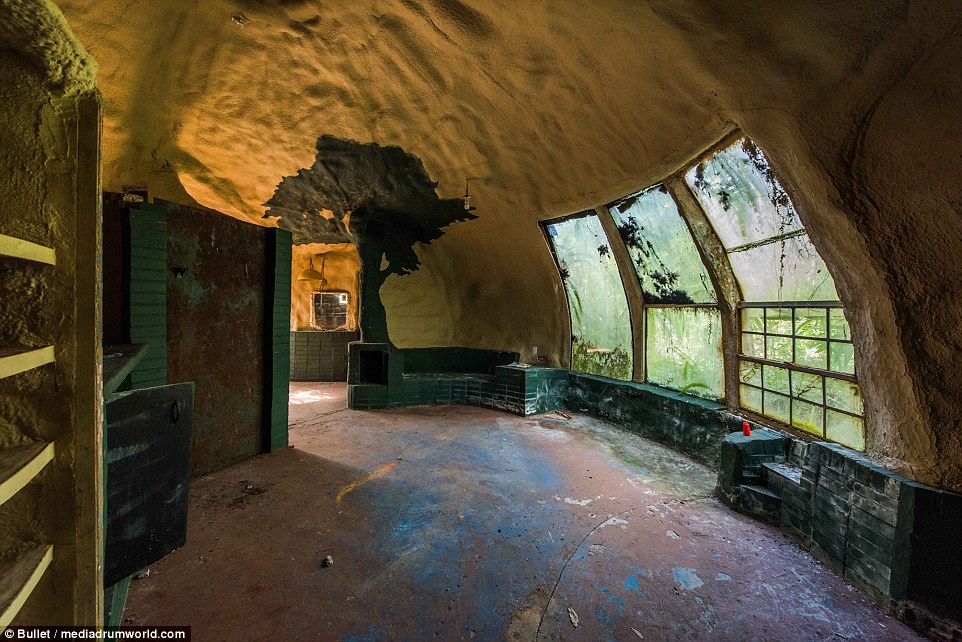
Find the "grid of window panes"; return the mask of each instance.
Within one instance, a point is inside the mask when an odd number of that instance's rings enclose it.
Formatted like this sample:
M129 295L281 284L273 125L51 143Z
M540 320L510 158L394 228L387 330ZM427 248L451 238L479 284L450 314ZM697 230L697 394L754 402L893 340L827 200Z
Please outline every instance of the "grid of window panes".
M850 331L839 302L814 303L741 304L740 402L743 407L797 428L856 449L864 449L863 400L855 375L854 355Z
M864 449L863 401L856 377L852 340L832 277L812 243L790 199L761 149L744 137L687 168L683 177L725 249L728 263L740 289L739 403L742 408L824 438L858 449ZM609 239L599 217L591 211L544 224L565 286L572 327L572 370L626 380L631 379L633 359L643 357L645 381L709 398L723 398L725 390L721 319L716 292L709 273L679 205L663 184L657 184L607 206L618 234ZM644 301L642 315L644 345L632 345L631 318L620 272L609 244L623 243L639 282Z

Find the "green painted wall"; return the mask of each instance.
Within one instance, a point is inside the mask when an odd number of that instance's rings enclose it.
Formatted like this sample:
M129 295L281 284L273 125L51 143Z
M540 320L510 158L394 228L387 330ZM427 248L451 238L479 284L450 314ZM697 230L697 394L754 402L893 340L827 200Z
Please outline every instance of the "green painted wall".
M595 415L647 438L652 439L689 455L712 468L717 469L722 441L729 433L740 429L740 420L726 410L723 404L676 392L653 385L618 381L598 376L572 372L569 376L566 404L570 410Z
M290 369L290 328L292 237L289 231L277 228L268 229L266 241L264 344L264 420L262 449L271 452L288 445L288 404Z
M126 218L126 233L129 239L129 274L127 298L129 305L129 338L131 343L147 343L147 351L130 376L130 389L137 389L167 384L167 225L164 211L155 206L144 203L137 209L129 209Z
M348 343L360 341L360 333L356 331L291 331L290 336L290 381L311 381L330 382L347 380L348 360Z

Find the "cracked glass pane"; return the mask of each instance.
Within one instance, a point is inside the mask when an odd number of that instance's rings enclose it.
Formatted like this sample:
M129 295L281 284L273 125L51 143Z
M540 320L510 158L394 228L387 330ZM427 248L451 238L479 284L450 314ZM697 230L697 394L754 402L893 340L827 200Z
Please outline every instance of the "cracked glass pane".
M617 265L598 217L592 213L546 225L547 234L554 249L568 297L572 334L572 370L629 381L632 376L632 339L631 324L627 300Z
M622 199L609 208L620 235L627 248L647 303L661 304L716 303L716 295L708 274L687 225L679 213L675 202L662 185L657 185L632 196Z
M803 235L779 240L749 249L728 254L732 268L740 284L745 301L838 301L833 279L807 236Z
M730 147L716 153L687 172L686 180L701 203L726 249L730 249L754 242L767 240L802 228L788 195L777 180L761 150L748 139L742 139Z
M714 154L688 171L685 179L692 189L729 254L730 261L746 301L834 301L838 299L832 278L804 230L787 193L780 184L762 151L750 140L742 139L731 146Z

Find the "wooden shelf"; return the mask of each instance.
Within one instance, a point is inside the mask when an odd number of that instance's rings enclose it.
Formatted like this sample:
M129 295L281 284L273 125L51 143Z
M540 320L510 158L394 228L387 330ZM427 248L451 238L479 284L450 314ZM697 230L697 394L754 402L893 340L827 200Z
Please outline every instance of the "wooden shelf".
M6 629L15 618L53 560L53 547L49 545L28 550L10 561L0 562L0 629Z
M120 385L141 360L146 351L146 344L133 344L129 345L108 345L103 347L103 395L105 400L118 389Z
M54 458L54 447L53 443L40 442L0 451L0 506L4 503L34 478Z
M56 265L56 255L54 249L10 236L0 234L0 256L23 259L52 265Z
M48 346L43 348L35 349L9 348L0 350L0 378L9 377L52 362L56 359L53 346Z

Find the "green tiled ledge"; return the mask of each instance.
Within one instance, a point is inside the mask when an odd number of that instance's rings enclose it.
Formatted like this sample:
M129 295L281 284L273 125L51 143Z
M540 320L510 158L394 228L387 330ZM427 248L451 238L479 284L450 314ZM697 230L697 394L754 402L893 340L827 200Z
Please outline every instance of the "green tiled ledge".
M496 375L472 373L411 373L402 375L401 392L396 394L397 388L379 384L353 384L349 386L349 407L356 409L372 409L430 405L460 404L491 408L523 416L563 409L567 383L567 370L538 367L538 374L527 372L521 377L509 376L516 370L524 370L511 366L498 366Z
M907 479L847 447L827 442L810 442L762 428L747 437L738 432L727 436L723 443L716 495L731 508L777 525L828 566L866 592L872 599L904 617L913 612L931 621L958 622L962 612L958 597L958 579L962 569L962 550L956 545L962 536L962 496Z
M429 405L458 404L485 407L522 415L538 414L563 408L567 388L568 370L533 366L527 367L511 364L519 357L517 353L457 348L444 348L393 350L382 344L351 343L348 403L351 409L374 409ZM459 367L476 371L456 371ZM363 357L362 352L375 353Z

